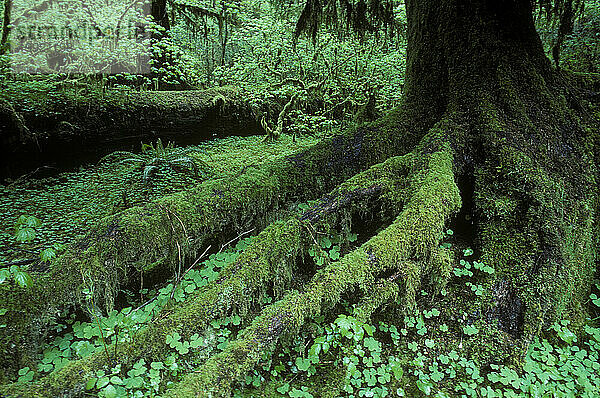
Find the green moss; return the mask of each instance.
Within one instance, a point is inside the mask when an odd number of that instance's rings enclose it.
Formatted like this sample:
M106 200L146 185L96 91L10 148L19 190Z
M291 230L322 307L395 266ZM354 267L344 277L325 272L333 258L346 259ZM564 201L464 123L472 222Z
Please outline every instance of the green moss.
M209 396L229 396L232 383L254 367L262 352L270 350L282 335L293 333L308 319L330 308L338 302L342 293L356 287L366 292L373 284L376 275L387 270L396 270L408 259L416 259L425 266L431 258L431 250L436 247L447 219L460 208L460 197L454 181L452 157L447 150L422 157L426 167L418 171L412 179L413 194L397 219L388 227L357 249L335 262L318 271L303 291L289 293L280 301L264 309L238 339L221 353L209 359L197 373L188 375L173 389L167 391L166 397ZM381 292L390 292L389 288Z
M383 280L376 283L367 291L365 296L358 304L354 311L355 316L357 320L364 323L368 322L373 314L379 309L387 304L395 302L400 292L400 286L393 280Z
M153 323L131 344L119 347L115 354L123 365L130 364L142 357L148 361L160 359L168 349L165 343L165 336L175 332L188 337L195 331L200 331L212 320L234 313L245 317L252 308L260 308L263 298L271 287L275 298L280 298L293 283L292 275L305 272L297 268L304 255L307 244L313 241L308 236L308 229L300 219L292 219L286 222L276 222L261 232L251 245L238 259L233 266L225 268L217 281L194 296L181 306L167 309L169 316L161 321ZM350 193L367 189L375 185L381 187L380 196L385 197L399 185L392 183L393 178L400 178L399 172L409 165L408 157L398 159L390 159L386 164L377 166L358 174L327 196L344 198ZM48 391L76 390L85 378L74 378L74 374L80 376L102 368L106 362L105 354L101 353L69 365L40 382ZM172 240L175 233L184 234L188 229L183 226L184 215L179 218L174 215L194 211L183 207L178 203L166 204L171 197L157 202L157 208L164 212L163 228L171 230L171 234L161 231ZM344 203L342 207L350 216L361 209L359 197L348 204ZM143 230L140 220L133 219L124 225L135 223L135 231ZM247 191L255 184L249 183ZM140 261L142 267L145 261Z
M593 223L596 198L593 155L588 144L578 137L567 136L556 127L539 127L539 118L532 119L530 105L533 100L519 90L524 85L514 82L510 76L504 89L514 88L514 96L525 105L521 113L511 108L508 114L497 110L498 115L513 122L504 124L500 130L487 130L484 136L486 160L475 172L475 194L476 212L480 219L479 237L484 261L497 269L496 283L508 284L515 294L508 299L495 297L484 311L501 311L500 327L507 331L505 323L510 318L518 331L510 331L531 338L539 333L545 325L566 317L581 325L586 316L585 304L591 280L595 271L595 257ZM564 97L553 98L543 97L542 105L535 105L565 123L571 123L569 128L576 129L578 125L567 108ZM519 126L520 130L507 132L512 123ZM517 99L513 98L508 101L515 105Z

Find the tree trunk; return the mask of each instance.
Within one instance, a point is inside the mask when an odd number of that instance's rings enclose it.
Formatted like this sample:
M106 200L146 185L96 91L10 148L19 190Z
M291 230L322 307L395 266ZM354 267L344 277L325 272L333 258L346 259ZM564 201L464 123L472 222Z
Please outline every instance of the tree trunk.
M170 86L162 81L162 74L157 71L163 68L168 68L168 63L172 61L170 52L168 52L164 46L161 46L161 42L166 36L166 32L170 31L170 25L169 16L167 12L167 0L152 0L151 7L151 15L153 20L158 26L165 30L154 32L151 36L151 41L153 46L152 59L153 63L152 68L151 78L156 79L156 89L162 89Z
M523 73L527 73L526 69L532 69L547 77L551 70L533 23L531 2L527 0L503 0L499 1L477 0L464 1L450 0L407 0L408 34L407 65L405 92L407 102L419 111L424 125L430 127L451 107L459 104L468 109L473 96L496 90L495 84L498 80L498 69L511 62Z
M170 25L169 16L167 12L167 0L153 0L151 8L151 14L154 21L156 23L160 26L166 30L170 30Z
M12 0L5 0L4 3L3 17L2 32L0 40L0 55L4 55L10 51L9 39L11 19L12 7Z
M593 225L596 193L594 157L577 111L581 109L564 82L545 56L533 22L532 2L528 0L443 0L408 0L407 5L409 46L407 53L406 102L423 134L433 126L441 127L443 138L452 142L456 155L456 165L464 202L474 208L462 210L474 217L473 233L484 261L494 265L498 271L491 287L494 293L482 309L489 319L497 319L500 328L514 337L527 341L539 332L542 326L563 317L573 318L581 324L586 314L585 303L595 269Z

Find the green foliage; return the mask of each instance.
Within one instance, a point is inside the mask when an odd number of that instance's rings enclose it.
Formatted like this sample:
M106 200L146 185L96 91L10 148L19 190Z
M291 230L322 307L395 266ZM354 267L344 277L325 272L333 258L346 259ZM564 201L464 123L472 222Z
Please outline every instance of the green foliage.
M19 243L30 242L35 239L36 233L35 229L41 227L41 222L37 217L31 216L22 215L18 219L15 225L15 238Z
M346 237L341 234L335 233L333 235L320 237L316 243L309 248L308 253L313 259L315 263L319 268L331 261L335 261L340 260L342 243L347 242L351 243L357 241L357 235L352 233Z
M243 396L261 396L262 389L272 385L278 394L285 397L308 396L321 396L326 389L329 395L355 397L429 396L441 398L448 397L516 397L572 396L595 397L600 386L600 331L590 319L582 337L571 331L569 321L557 322L546 331L545 338L539 337L530 346L522 366L482 362L478 353L462 342L476 342L485 338L482 324L466 322L465 314L456 321L455 310L451 308L441 309L436 305L404 317L402 321L366 323L347 313L353 310L346 301L343 312L328 323L322 315L314 319L290 345L267 355L254 372L254 376L247 380ZM464 258L459 260L455 269L462 271L440 295L446 298L459 294L464 295L464 286L475 286L471 281L476 279L484 284L487 277L495 272L493 268L475 260L466 262ZM473 256L474 251L468 248L459 250L466 258ZM325 249L334 244L322 238L318 245ZM592 292L591 301L598 298ZM472 275L462 274L469 269ZM476 301L481 296L474 292ZM236 396L242 396L241 390Z
M561 61L564 66L569 69L580 72L587 72L600 73L600 1L596 0L586 1L586 5L582 14L576 22L572 33L567 36L561 52Z
M493 364L484 371L480 364L459 349L450 349L437 344L435 339L414 332L425 329L426 321L418 312L413 316L404 319L405 328L398 330L395 326L382 322L378 325L360 323L355 318L341 314L332 324L318 328L324 333L314 338L305 355L296 357L289 369L290 377L282 380L280 376L286 367L282 361L275 374L280 385L277 390L281 395L293 397L300 391L318 396L318 375L332 370L329 364L333 361L333 368L344 366L346 376L339 388L348 396L372 396L376 397L395 396L416 396L416 391L427 396L444 397L456 396L473 397L515 397L574 396L591 397L596 396L600 383L598 358L600 345L600 330L589 325L585 329L587 337L585 343L577 347L565 321L553 327L565 343L552 345L546 339L538 339L530 346L522 368ZM463 331L468 338L476 338L478 329L473 326L464 326ZM447 329L441 331L442 335L451 333ZM403 351L402 346L408 346L408 351ZM298 375L304 378L302 382Z
M573 28L572 32L568 32L561 47L561 55L560 64L564 68L579 72L588 73L600 73L600 28L600 1L596 0L585 0L585 7L581 8L579 13L573 24ZM538 31L545 46L546 52L550 59L552 56L552 48L557 40L558 25L556 19L544 16L538 20Z
M28 288L33 284L33 280L29 274L16 265L13 265L8 268L0 268L0 283L3 283L8 280L13 280L19 287L24 288Z
M134 169L138 169L142 170L143 182L148 183L155 174L166 169L176 171L182 171L186 170L192 172L196 178L205 178L211 174L210 167L207 163L201 160L197 157L187 156L193 152L199 152L198 148L191 147L185 148L176 148L172 142L164 146L160 137L155 146L152 144L142 144L142 148L141 153L137 154L129 152L115 152L102 159L100 162L110 159L114 161L118 157L128 157L120 161L120 164L133 164Z

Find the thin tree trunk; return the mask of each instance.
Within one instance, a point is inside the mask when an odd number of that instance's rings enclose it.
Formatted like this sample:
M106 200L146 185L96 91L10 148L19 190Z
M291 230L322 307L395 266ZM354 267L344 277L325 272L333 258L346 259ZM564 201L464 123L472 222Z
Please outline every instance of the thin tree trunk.
M0 55L4 55L10 51L10 45L8 39L9 39L11 18L12 8L12 0L5 0L4 3L3 21L2 30L2 35L0 39Z
M170 30L170 25L169 16L167 12L167 0L153 0L152 3L151 15L152 15L154 21L159 25L166 30Z
M152 0L151 9L151 15L154 22L165 30L152 34L151 39L153 45L157 45L165 36L165 34L170 28L169 16L167 12L167 0ZM161 48L160 55L153 54L154 61L153 70L156 71L164 67L169 61L169 55L165 53L164 49ZM160 73L154 72L151 74L153 78L160 79ZM157 81L157 89L161 86L160 81Z

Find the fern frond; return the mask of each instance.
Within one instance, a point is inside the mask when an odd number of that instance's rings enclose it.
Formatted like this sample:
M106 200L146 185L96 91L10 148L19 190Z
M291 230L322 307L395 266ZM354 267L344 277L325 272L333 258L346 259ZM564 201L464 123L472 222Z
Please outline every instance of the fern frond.
M153 165L148 165L144 167L143 175L143 179L145 183L149 182L150 179L153 173L155 173L158 169L158 167Z

